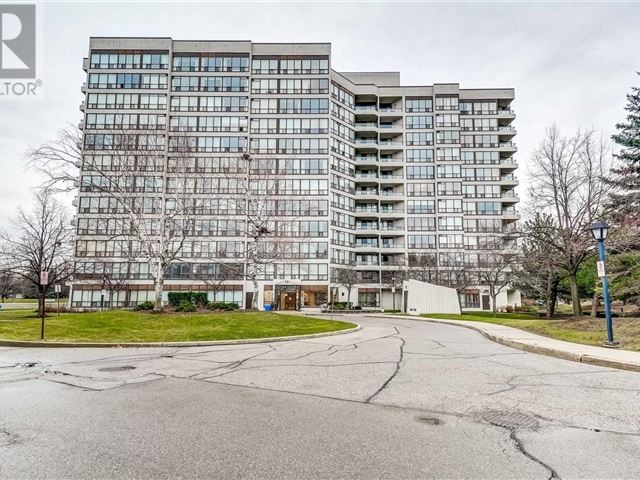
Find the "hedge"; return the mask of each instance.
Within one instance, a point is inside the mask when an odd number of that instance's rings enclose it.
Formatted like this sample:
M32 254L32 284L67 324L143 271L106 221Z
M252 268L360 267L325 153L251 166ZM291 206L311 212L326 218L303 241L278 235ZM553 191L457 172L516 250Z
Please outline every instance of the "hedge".
M188 302L194 305L202 307L207 305L208 301L208 296L206 292L168 292L168 300L169 304L173 307L179 307L181 303Z

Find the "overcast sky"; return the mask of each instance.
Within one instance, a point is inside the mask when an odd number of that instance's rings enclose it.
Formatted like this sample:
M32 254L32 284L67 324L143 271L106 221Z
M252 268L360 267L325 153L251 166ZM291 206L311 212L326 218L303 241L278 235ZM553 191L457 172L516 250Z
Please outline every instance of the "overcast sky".
M516 92L517 159L522 166L517 175L526 182L526 162L547 126L555 121L567 132L578 127L594 127L609 137L616 122L624 119L625 95L633 84L640 85L636 71L640 70L640 3L382 3L242 3L74 2L60 3L47 1L43 6L44 71L45 95L39 100L8 100L0 96L0 228L21 204L27 204L37 179L24 168L23 155L27 148L49 140L66 122L77 123L80 119L81 86L85 78L82 66L90 36L169 36L178 39L239 39L260 42L332 42L333 69L348 71L400 71L403 85L459 82L462 88L513 87Z

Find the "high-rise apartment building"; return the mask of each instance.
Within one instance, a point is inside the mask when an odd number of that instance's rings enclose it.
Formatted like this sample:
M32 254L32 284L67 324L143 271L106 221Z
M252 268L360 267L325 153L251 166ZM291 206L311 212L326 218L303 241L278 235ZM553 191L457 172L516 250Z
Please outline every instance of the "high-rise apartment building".
M84 67L87 75L82 106L83 155L75 220L77 273L72 287L71 304L80 307L98 306L107 289L107 305L122 306L153 299L153 266L131 232L132 214L153 233L180 190L192 202L188 230L169 241L177 253L166 269L164 291L208 290L210 299L246 305L255 294L259 306L270 304L282 309L318 307L337 294L337 301L346 301L346 289L331 282L335 269L358 272L352 300L361 306L391 308L397 280L411 274L422 280L476 271L487 257L516 247L510 235L517 222L515 185L513 89L461 89L457 83L402 87L398 72L338 72L331 68L331 44L271 44L242 41L179 41L166 38L92 38ZM261 208L267 217L263 243L255 251L246 225L256 220L251 212L252 192L268 192ZM462 308L490 308L483 285L474 282L461 293ZM140 202L134 211L124 211L118 204L123 193ZM258 292L246 273L257 254L262 259L256 269ZM516 292L501 293L500 304L520 302ZM130 166L123 175L122 162Z

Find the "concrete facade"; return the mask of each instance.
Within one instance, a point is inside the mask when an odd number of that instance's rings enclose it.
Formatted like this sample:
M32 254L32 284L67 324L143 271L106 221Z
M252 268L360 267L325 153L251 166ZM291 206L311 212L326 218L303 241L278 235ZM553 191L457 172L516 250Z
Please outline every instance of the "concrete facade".
M287 254L262 268L257 293L243 273L224 280L221 291L209 292L210 300L229 301L245 306L252 295L258 295L258 305L272 304L277 308L317 308L331 301L332 290L341 293L334 301L344 301L344 287L331 282L335 268L355 269L359 278L351 300L364 308L393 308L393 286L408 276L427 281L438 277L444 284L455 269L476 272L489 257L517 248L511 234L518 218L513 137L513 89L462 89L456 83L425 86L402 86L399 72L337 72L331 68L331 44L271 44L242 41L184 41L167 38L92 38L84 65L88 81L83 87L83 156L74 224L78 231L76 257L79 267L70 301L76 307L99 307L105 275L126 277L127 281L105 301L111 306L129 306L153 298L152 269L136 251L121 224L104 224L119 216L95 171L95 165L113 165L123 134L134 139L131 153L143 167L135 171L131 193L143 202L171 202L176 141L188 144L193 199L208 207L198 208L195 226L184 249L167 271L164 295L175 290L211 290L197 272L219 272L226 266L247 265L251 241L236 224L245 221L228 203L240 193L232 186L252 179L242 154L249 153L253 162L276 165L280 186L273 198L278 242L287 242ZM461 296L463 309L488 308L481 285L468 287ZM499 296L498 306L520 304L516 293L507 291ZM151 208L150 220L159 213Z

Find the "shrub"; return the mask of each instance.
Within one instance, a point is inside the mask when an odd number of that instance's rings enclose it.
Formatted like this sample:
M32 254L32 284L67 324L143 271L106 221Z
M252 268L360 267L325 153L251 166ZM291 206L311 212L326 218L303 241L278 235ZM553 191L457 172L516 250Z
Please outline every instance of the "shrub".
M508 313L512 313L514 312L514 308L511 306L509 305L505 307L505 311Z
M153 310L154 306L154 302L149 301L145 301L145 302L140 303L134 307L134 310L140 311L145 310Z
M353 305L351 309L354 310L362 310L362 307L358 305L354 306Z
M206 306L208 302L207 293L205 292L168 292L168 302L172 307L176 308L183 302L189 302L194 305L202 307Z
M212 310L218 310L229 311L238 309L240 307L235 303L215 302L211 302L207 304L207 309Z
M176 311L188 312L192 312L196 310L196 307L191 301L187 300L182 300L175 308Z

